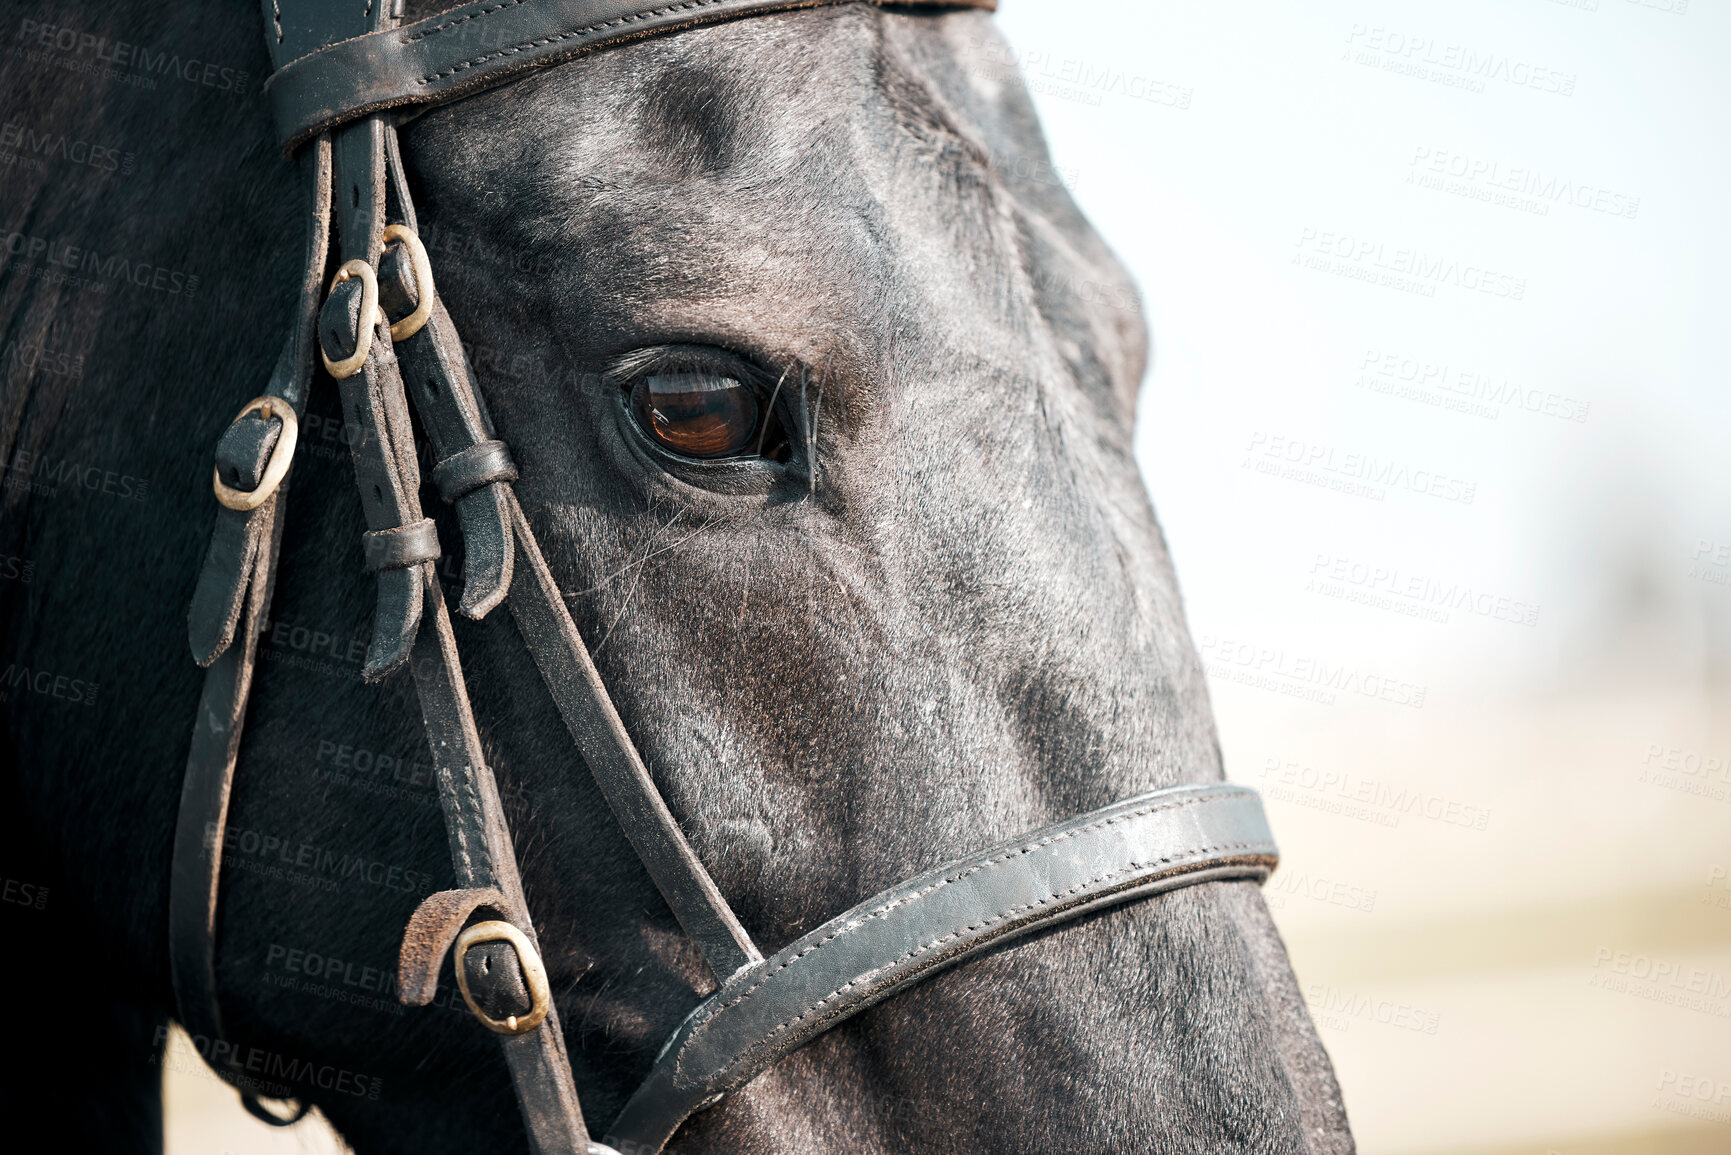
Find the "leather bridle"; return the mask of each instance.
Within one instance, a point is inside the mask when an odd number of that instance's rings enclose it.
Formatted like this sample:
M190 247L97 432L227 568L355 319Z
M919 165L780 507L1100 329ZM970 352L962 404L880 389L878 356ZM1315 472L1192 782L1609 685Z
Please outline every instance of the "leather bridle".
M298 158L308 198L305 272L291 332L266 388L223 433L216 451L217 522L189 612L190 648L207 671L185 775L173 851L169 920L172 977L180 1021L196 1039L223 1038L215 969L217 895L228 804L260 633L270 604L296 432L320 361L339 389L365 519L364 568L375 575L377 603L363 677L374 682L408 664L418 693L457 883L421 902L406 928L398 966L401 1001L430 1004L447 953L469 1010L500 1037L532 1149L544 1155L659 1152L685 1120L851 1015L976 952L1101 907L1212 879L1266 879L1278 857L1255 791L1220 783L1147 792L958 859L873 897L764 958L687 842L617 714L511 487L518 469L494 429L419 239L395 129L402 112L444 103L595 49L694 25L841 0L682 0L653 7L616 0L484 0L405 26L401 0L262 0L274 72L267 84L285 153ZM433 482L456 513L465 544L463 614L478 620L504 602L615 818L719 985L677 1028L600 1145L587 1132L493 775L484 759L434 561L441 555L433 520L424 515L408 403L413 403L434 449ZM992 8L994 0L947 0L919 8ZM247 1093L248 1108L273 1123L284 1121Z

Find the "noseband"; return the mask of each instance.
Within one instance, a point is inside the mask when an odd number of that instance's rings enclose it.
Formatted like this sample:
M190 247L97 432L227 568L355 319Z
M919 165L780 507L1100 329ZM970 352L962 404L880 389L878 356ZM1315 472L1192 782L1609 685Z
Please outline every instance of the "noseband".
M839 0L676 0L655 8L616 0L484 0L405 26L401 0L264 0L264 20L275 72L267 83L285 152L298 158L308 200L305 274L289 337L262 396L249 403L218 441L213 487L221 507L188 617L191 651L207 672L182 790L173 854L169 920L172 975L180 1021L194 1037L223 1038L215 971L217 896L227 811L256 654L276 572L290 461L317 364L337 383L367 527L362 550L378 596L363 677L372 682L410 665L430 749L458 887L425 898L408 922L399 956L400 999L411 1006L431 1003L447 953L470 1012L500 1038L532 1149L541 1155L654 1155L688 1118L850 1016L977 952L1087 912L1206 880L1266 879L1278 857L1255 791L1217 783L1147 792L958 859L868 899L765 959L684 837L617 714L511 487L519 471L495 431L420 243L396 133L401 113L451 101L602 47L711 22ZM633 848L713 973L719 988L686 1016L600 1145L586 1128L494 778L484 759L434 561L441 555L433 520L423 514L409 406L412 402L434 448L433 482L458 519L466 551L460 613L477 620L505 602L577 747ZM992 8L994 0L945 0L919 8ZM285 1121L245 1094L248 1109L274 1123Z

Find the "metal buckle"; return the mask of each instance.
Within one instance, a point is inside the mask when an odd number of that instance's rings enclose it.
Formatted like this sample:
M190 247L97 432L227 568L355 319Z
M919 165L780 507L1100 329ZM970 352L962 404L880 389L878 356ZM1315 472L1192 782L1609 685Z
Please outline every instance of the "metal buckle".
M524 1034L540 1025L550 1010L550 987L540 956L524 933L508 922L488 921L475 924L462 931L455 944L454 966L460 991L471 1012L492 1031L508 1035ZM479 1008L469 990L464 962L466 952L474 945L495 941L509 942L516 952L531 1002L531 1009L523 1016L509 1016L503 1021L492 1018Z
M430 316L434 293L432 274L429 257L416 232L403 224L392 224L383 229L382 238L384 245L396 240L403 242L408 249L415 277L418 302L416 307L411 313L389 326L393 342L400 342L420 331Z
M213 468L213 486L216 498L225 507L243 512L255 509L271 497L289 470L298 435L298 422L292 406L280 397L266 395L251 400L235 417L235 422L256 410L265 418L275 417L281 422L282 428L258 487L249 493L235 489L223 483L219 468Z
M378 316L378 286L375 272L367 262L357 258L344 263L333 277L331 289L357 275L362 280L363 289L355 349L349 357L333 362L325 352L321 339L318 343L321 359L328 373L335 379L345 379L361 369L369 353L373 338L373 327Z

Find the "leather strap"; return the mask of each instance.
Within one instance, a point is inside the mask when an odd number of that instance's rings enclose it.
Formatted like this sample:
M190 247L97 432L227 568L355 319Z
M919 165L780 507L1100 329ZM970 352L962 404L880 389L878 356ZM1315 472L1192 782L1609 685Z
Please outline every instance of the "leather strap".
M433 479L444 501L452 503L484 485L499 481L515 481L520 474L504 441L488 440L469 447L439 462L433 470Z
M540 950L527 910L503 808L491 770L487 767L470 707L443 594L430 568L422 567L428 607L415 648L412 666L438 785L458 886L463 892L490 891L503 897L502 914ZM533 1153L537 1155L582 1155L591 1148L556 1011L551 1008L541 1024L526 1034L500 1037ZM468 906L471 913L483 903Z
M191 1034L222 1038L221 1017L216 995L214 952L222 838L255 656L256 641L268 609L280 540L281 512L289 482L286 478L267 502L243 514L219 506L218 528L204 565L189 616L189 639L195 660L207 668L184 778L172 853L169 901L169 939L171 972L179 1019ZM313 360L313 347L329 239L331 156L328 142L322 141L302 157L309 202L305 271L294 322L265 393L285 399L299 415L304 411ZM235 642L238 598L227 590L246 597L245 626ZM223 539L232 533L252 541L242 549Z
M363 534L365 572L377 572L390 569L404 569L439 559L441 553L435 524L431 518L424 519L391 529L370 531Z
M718 982L763 958L679 828L624 727L576 627L514 494L507 490L512 522L522 560L510 590L509 605L519 630L548 687L558 709L620 826L681 924L702 953Z
M256 510L240 510L218 505L216 525L189 612L189 640L196 663L206 668L231 645L244 609L249 580L265 536L263 532L273 520L268 516L255 516ZM218 441L216 464L225 484L244 492L254 492L263 479L264 463L280 435L281 422L251 412L231 424Z
M441 592L426 557L438 555L432 521L420 517L412 436L387 329L381 323L362 371L343 381L343 403L376 560L394 564L380 572L380 596L367 672L378 678L408 657L407 636L415 638L415 678L439 780L458 879L487 894L503 896L502 912L535 944L495 784L483 761ZM209 667L184 782L170 874L170 961L180 1020L195 1034L222 1038L221 1017L215 994L216 909L222 841L258 635L268 607L280 536L283 485L269 500L237 521L219 521L190 615L189 636L196 659ZM349 194L342 232L344 255L377 263L385 198L385 125L373 119L343 130L335 144L323 137L308 157L313 195L307 269L297 322L268 391L291 401L299 416L307 395L330 237L332 187ZM551 1011L536 1029L501 1039L533 1150L540 1155L599 1155L608 1149L588 1140L555 1011ZM236 588L248 589L240 646L234 645ZM280 1116L248 1101L247 1108L268 1122L287 1123L305 1113ZM370 4L345 7L344 15L388 19Z
M831 5L845 0L535 0L480 0L415 23L351 38L281 61L263 88L271 97L282 147L288 155L319 134L368 114L404 106L441 104L513 80L528 70L560 63L586 52L627 41L699 25L779 11ZM303 44L312 38L296 32L301 15L273 12L272 0L265 0L267 28L277 28L288 45ZM893 5L887 0L867 0L884 6L995 9L995 0L943 0L915 5ZM299 10L316 19L320 6Z
M397 361L383 316L361 319L373 327L370 350L360 370L337 381L365 524L373 534L396 532L424 519L419 500L420 479L410 420ZM340 129L334 136L335 181L334 186L342 260L360 260L375 268L381 253L385 216L385 124L374 116ZM421 567L375 568L376 598L372 636L362 673L368 682L380 680L408 659L425 605Z
M465 357L459 335L433 285L410 285L412 300L417 305L423 293L433 296L428 321L397 348L409 393L435 450L435 482L443 471L463 475L466 461L483 445L495 441L492 424ZM514 465L482 480L478 474L464 479L478 482L461 493L448 492L441 482L441 496L455 506L464 541L464 590L458 611L471 619L481 619L504 600L514 573L514 554L503 482L516 478ZM386 133L391 222L415 230L416 218L401 160L395 129Z
M450 950L471 915L486 907L505 915L512 906L502 893L490 886L443 891L430 895L418 906L406 928L400 950L398 980L400 1001L406 1005L423 1006L430 1004L437 995L437 982L444 957Z
M432 285L412 285L401 304L418 303L420 293L433 293L429 321L397 347L409 393L439 459L433 475L447 501L454 501L464 539L464 594L458 611L477 619L509 595L515 620L582 755L632 845L684 929L697 944L718 981L761 956L679 828L617 714L509 485L519 475L506 446L498 440L452 321ZM394 222L414 229L415 215L394 130L386 128L385 144L389 181L387 210Z
M678 1028L658 1056L649 1076L610 1129L607 1143L636 1155L654 1155L693 1112L744 1084L773 1063L857 1012L983 949L1098 908L1203 881L1266 878L1278 855L1255 790L1221 784L1169 788L1133 797L955 861L906 881L831 920L769 958L733 976Z
M189 640L195 660L207 669L188 756L171 856L168 925L171 978L178 1018L190 1034L215 1042L224 1036L214 967L223 836L259 637L270 605L288 485L286 477L268 500L245 513L219 506L217 524L189 613ZM300 419L309 389L319 304L328 249L332 159L327 139L303 155L302 169L309 195L305 263L300 296L289 335L265 392L288 403ZM241 1092L244 1106L261 1120L281 1126L305 1115L305 1102L285 1116L266 1110L249 1090Z
M386 675L413 653L412 671L432 759L459 889L494 889L506 899L505 915L538 954L539 946L524 898L502 806L476 730L442 590L428 558L439 556L435 529L419 505L420 476L405 392L383 311L362 321L374 326L372 344L360 371L338 380L363 510L377 554L367 559L379 585L373 641L363 675L371 679ZM393 129L375 115L338 130L334 146L336 199L341 213L342 256L378 268L389 204L414 222L406 188L399 180ZM545 1018L526 1033L499 1037L534 1155L581 1155L591 1149L556 1011L550 1008ZM391 17L375 8L377 23L388 24Z

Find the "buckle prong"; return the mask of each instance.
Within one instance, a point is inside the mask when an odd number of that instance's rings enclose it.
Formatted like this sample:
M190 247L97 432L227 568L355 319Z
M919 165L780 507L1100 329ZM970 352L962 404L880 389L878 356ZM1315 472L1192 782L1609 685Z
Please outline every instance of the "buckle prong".
M353 277L359 277L362 283L362 297L354 352L349 356L335 362L325 353L322 340L318 342L321 360L332 379L343 380L362 369L370 350L373 339L373 328L379 318L377 277L373 269L366 261L357 258L345 262L333 277L331 289Z
M282 428L258 486L250 492L241 491L227 485L222 480L220 468L213 468L213 486L216 498L225 507L243 512L255 509L271 497L286 475L291 465L298 434L298 423L293 407L280 397L266 395L250 400L235 417L236 422L257 410L266 419L274 417L281 421Z
M547 1016L551 1003L549 982L541 958L525 934L511 923L500 921L488 921L472 925L462 931L455 943L453 963L460 991L471 1012L489 1029L501 1034L520 1035L535 1029ZM472 946L495 941L507 942L515 949L531 1003L531 1009L522 1016L512 1015L503 1020L493 1018L479 1007L470 992L464 960L467 952Z
M429 319L434 295L433 280L429 256L416 232L404 224L392 224L383 229L382 240L386 245L394 240L402 242L408 250L416 282L417 306L411 313L390 325L390 331L393 342L401 342L419 332Z

